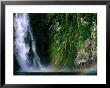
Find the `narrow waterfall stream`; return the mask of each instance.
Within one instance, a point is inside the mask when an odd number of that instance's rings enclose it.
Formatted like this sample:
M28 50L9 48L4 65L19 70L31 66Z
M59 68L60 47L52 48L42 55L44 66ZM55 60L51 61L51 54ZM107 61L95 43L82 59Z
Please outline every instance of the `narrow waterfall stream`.
M29 22L29 18L28 14L24 13L16 13L14 17L14 52L18 63L20 67L20 71L23 72L39 72L44 71L44 66L41 64L39 56L38 57L36 49L35 44L35 40L31 31L31 28L29 24L30 20Z

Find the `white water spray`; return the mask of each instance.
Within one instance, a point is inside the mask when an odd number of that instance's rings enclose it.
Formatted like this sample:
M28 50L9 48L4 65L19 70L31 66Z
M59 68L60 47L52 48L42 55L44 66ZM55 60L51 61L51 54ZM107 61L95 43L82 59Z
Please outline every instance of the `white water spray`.
M29 18L28 14L24 13L16 13L14 17L14 50L16 58L21 68L20 72L21 71L26 72L31 72L44 71L43 66L40 62L40 59L37 54L35 45L35 41L33 37L33 35L30 28L29 22ZM29 55L30 53L30 57Z

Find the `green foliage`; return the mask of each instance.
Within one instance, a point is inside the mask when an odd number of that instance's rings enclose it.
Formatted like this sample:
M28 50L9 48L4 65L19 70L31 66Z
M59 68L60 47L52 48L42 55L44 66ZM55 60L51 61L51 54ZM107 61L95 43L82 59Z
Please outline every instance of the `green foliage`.
M96 25L96 14L86 13L77 13L77 14L75 13L71 14L73 13L68 14L70 13L61 13L63 14L59 13L61 14L53 14L49 16L48 14L48 16L49 22L53 22L52 23L49 29L50 46L49 50L50 54L50 58L52 63L51 64L55 66L56 66L57 69L62 68L68 68L73 69L74 67L74 63L77 56L78 51L83 48L84 48L83 45L84 47L84 43L87 39L91 39L89 40L96 43L96 30L95 32L91 31L93 30L94 23ZM92 35L90 34L93 34L94 32L94 38L90 36ZM93 52L91 51L86 51L89 52ZM96 26L94 27L96 28Z
M65 68L70 68L68 69L72 70L76 68L80 68L82 65L83 61L86 59L87 63L85 61L86 64L90 62L91 60L91 58L96 60L97 54L96 55L97 47L97 27L96 29L97 21L97 14L93 13L51 13L47 14L36 14L31 16L31 25L33 28L31 29L34 29L33 32L34 35L37 40L37 46L39 46L38 49L39 49L38 54L40 57L45 56L42 58L48 59L50 65L54 67L57 70ZM81 59L85 59L83 60ZM41 60L42 62L42 59ZM79 63L80 62L82 63Z

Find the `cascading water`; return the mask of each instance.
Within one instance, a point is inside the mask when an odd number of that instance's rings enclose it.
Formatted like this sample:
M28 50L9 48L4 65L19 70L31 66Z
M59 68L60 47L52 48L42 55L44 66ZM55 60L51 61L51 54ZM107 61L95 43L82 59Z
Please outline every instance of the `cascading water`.
M16 13L14 16L14 52L19 65L20 65L20 69L21 67L20 71L25 72L35 72L44 71L44 66L40 63L40 59L37 54L35 45L35 41L32 33L31 30L29 23L29 17L27 13Z

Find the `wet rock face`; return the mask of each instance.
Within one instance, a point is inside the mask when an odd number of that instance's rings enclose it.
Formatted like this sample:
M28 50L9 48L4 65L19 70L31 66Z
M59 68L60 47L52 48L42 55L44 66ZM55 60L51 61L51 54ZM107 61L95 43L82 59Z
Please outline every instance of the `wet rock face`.
M80 68L84 69L85 68L89 68L96 64L97 64L97 55L96 50L97 46L96 48L96 43L90 43L90 41L88 38L84 43L83 47L81 48L83 49L80 49L77 55L77 59L76 57L75 61L76 69L77 67Z
M33 34L33 36L35 39L35 45L37 49L37 53L40 58L41 63L42 63L46 66L48 66L50 62L49 53L48 54L49 42L49 29L50 25L48 23L47 25L47 20L48 22L46 15L47 17L47 14L33 13L34 14L29 14L30 20L31 30Z

